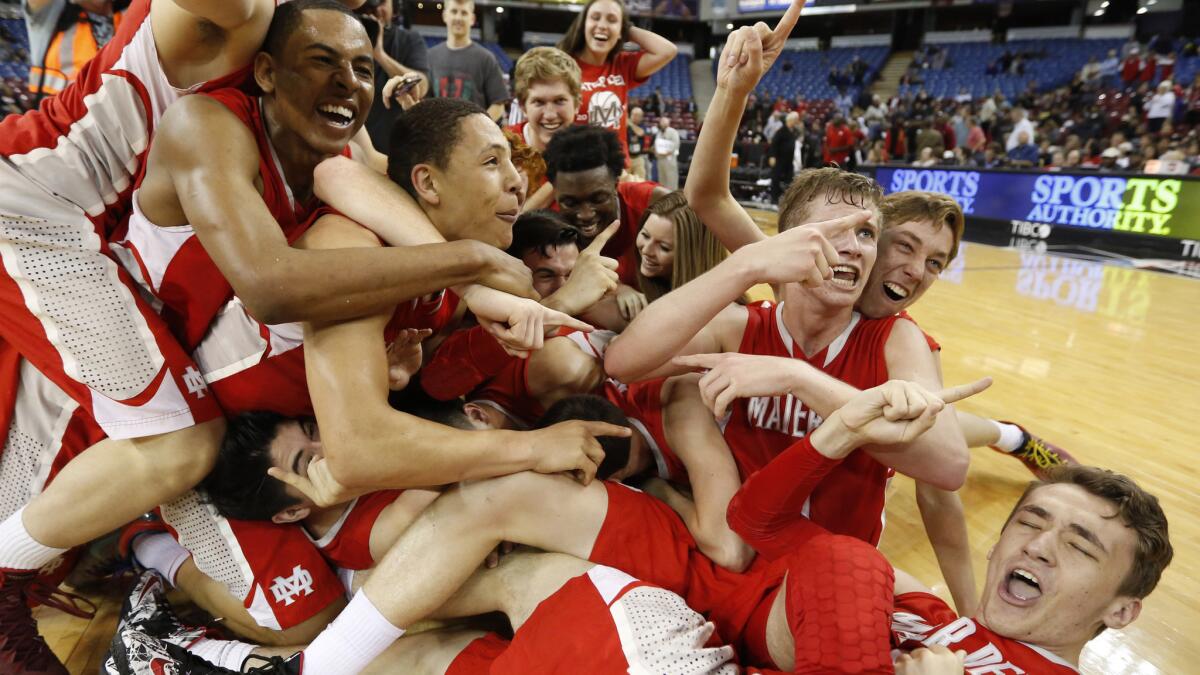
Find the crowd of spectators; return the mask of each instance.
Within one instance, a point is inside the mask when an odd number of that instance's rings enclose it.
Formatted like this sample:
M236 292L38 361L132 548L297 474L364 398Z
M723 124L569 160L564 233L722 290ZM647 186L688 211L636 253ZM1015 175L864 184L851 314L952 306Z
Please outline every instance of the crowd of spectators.
M886 101L865 93L847 107L836 104L827 116L808 114L817 102L751 99L743 121L741 141L769 143L789 112L798 112L796 168L816 166L833 161L853 169L860 165L905 163L917 166L945 166L1112 172L1138 172L1150 169L1200 174L1200 73L1190 82L1175 82L1176 46L1168 43L1140 44L1132 40L1119 51L1114 49L1103 59L1091 59L1068 85L1043 91L1034 80L1016 97L999 94L975 99L963 89L953 98L934 98L919 86L914 94L899 94ZM931 47L919 50L906 76L916 80L925 69L946 67L946 50ZM987 67L1009 72L1039 58L1034 51L1008 51ZM1196 54L1191 42L1180 50L1185 57ZM847 153L843 145L847 136L852 144Z

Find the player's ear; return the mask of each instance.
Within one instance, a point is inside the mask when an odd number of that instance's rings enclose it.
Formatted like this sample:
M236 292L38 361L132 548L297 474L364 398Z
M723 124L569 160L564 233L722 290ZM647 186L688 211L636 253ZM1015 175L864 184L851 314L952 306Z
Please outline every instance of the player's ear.
M273 523L282 525L297 522L302 520L308 516L310 512L310 507L303 505L297 504L288 507L276 513L271 519Z
M439 186L432 167L427 164L418 164L412 168L411 178L412 183L419 198L433 206L440 206Z
M273 59L266 51L261 51L256 54L253 66L255 80L261 90L266 94L270 94L274 92L274 80L275 72Z
M479 403L469 402L463 405L463 412L474 427L481 429L488 429L492 428L489 417L486 412Z
M1114 629L1121 629L1126 627L1139 616L1141 607L1141 599L1126 596L1117 596L1108 607L1102 619L1105 626Z

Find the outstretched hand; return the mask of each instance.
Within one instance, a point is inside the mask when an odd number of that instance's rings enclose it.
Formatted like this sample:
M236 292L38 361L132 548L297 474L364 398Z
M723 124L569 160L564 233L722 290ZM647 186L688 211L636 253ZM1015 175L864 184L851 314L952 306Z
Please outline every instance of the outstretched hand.
M895 671L897 675L961 675L964 671L966 652L962 650L951 652L945 646L937 645L929 648L920 648L909 653L901 655L895 662Z
M406 388L412 377L421 367L423 358L422 342L432 334L432 329L420 329L406 328L401 330L394 340L387 347L389 390L394 391L399 391Z
M778 58L803 9L806 0L794 0L773 30L764 22L740 28L729 35L718 66L717 85L742 96L748 95Z
M915 383L902 380L893 380L859 393L830 416L821 427L835 421L851 436L853 448L868 445L887 445L908 443L930 429L945 406L986 390L992 383L991 378L986 377L971 383L950 387L934 393ZM844 449L844 457L852 448Z
M702 400L716 418L723 418L734 399L761 396L772 396L789 393L792 386L794 369L804 365L790 358L736 353L711 353L678 356L673 359L673 364L706 371L698 383Z

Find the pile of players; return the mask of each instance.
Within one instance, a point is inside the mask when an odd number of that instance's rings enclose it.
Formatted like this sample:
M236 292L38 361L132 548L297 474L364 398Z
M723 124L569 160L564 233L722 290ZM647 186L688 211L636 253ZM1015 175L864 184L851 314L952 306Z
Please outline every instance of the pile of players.
M472 103L447 98L419 101L398 118L383 156L355 142L372 98L372 46L355 15L331 1L193 3L135 0L116 37L62 95L0 125L0 251L6 274L0 278L0 424L7 432L0 469L0 673L65 673L30 618L30 600L73 609L48 590L64 555L118 527L122 552L144 571L125 604L105 673L608 672L1072 672L1087 640L1133 621L1173 555L1158 501L1121 474L1075 464L1019 428L955 412L949 404L986 389L988 380L943 389L936 345L905 313L955 257L964 219L952 199L927 192L884 196L872 180L833 167L801 173L784 193L777 236L767 238L729 194L728 160L747 97L778 55L804 3L797 0L773 30L762 23L731 34L684 192L621 179L627 158L616 136L606 129L543 124L535 134L507 135ZM966 477L969 443L1021 452L1041 478L1021 496L991 553L982 597L976 597L958 489ZM916 479L925 522L959 613L878 552L887 481L896 470ZM535 48L515 68L518 102L557 101L570 121L580 98L579 67L561 51ZM172 585L222 623L221 633L179 621L164 595ZM545 180L556 209L524 209ZM747 290L769 283L779 302L747 302ZM499 611L504 625L458 620Z

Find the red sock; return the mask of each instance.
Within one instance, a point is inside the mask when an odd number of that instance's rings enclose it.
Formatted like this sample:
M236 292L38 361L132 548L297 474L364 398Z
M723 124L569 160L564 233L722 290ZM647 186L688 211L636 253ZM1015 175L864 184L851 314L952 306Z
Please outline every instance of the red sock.
M792 551L814 534L812 528L825 532L806 519L803 514L804 504L817 485L841 461L828 459L816 451L806 436L792 445L763 468L750 476L731 500L727 513L727 520L732 529L760 554L770 558L778 558Z

